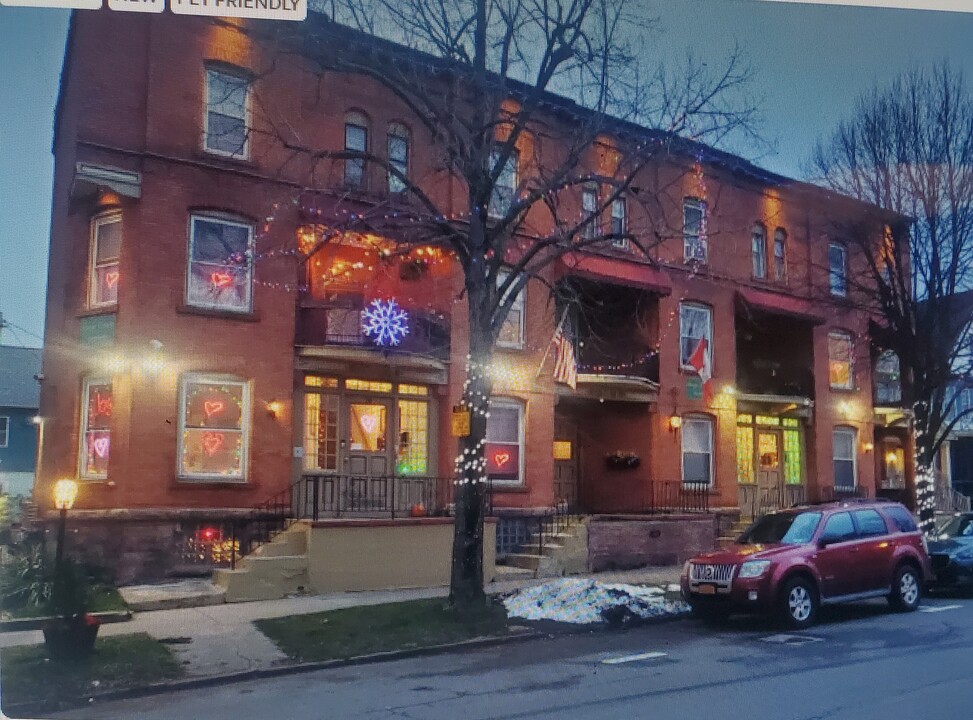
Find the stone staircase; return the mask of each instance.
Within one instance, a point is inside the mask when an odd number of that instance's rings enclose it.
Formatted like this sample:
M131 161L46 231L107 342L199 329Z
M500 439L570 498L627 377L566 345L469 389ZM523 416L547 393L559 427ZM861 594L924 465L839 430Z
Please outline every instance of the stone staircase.
M570 523L558 533L544 536L543 543L539 543L536 531L527 542L520 553L507 554L502 561L502 564L530 572L534 578L557 577L587 572L588 552L587 518L581 517Z
M750 525L752 521L748 519L740 519L735 522L718 538L717 545L718 549L725 549L733 546L736 540Z
M305 592L309 586L307 539L309 526L302 522L295 522L268 542L259 546L251 553L238 561L235 569L217 569L213 577L214 583L225 590L225 602L232 602L276 599Z

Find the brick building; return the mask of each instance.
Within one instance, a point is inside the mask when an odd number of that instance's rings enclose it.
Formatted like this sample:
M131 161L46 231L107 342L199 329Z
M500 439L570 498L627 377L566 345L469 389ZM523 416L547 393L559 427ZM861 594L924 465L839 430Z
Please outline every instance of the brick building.
M298 55L274 62L247 22L104 12L73 14L55 126L55 175L41 415L48 420L36 501L48 507L51 483L63 475L84 481L75 514L93 548L119 547L129 576L150 576L172 569L171 543L191 543L200 528L224 521L294 487L298 513L346 514L439 508L457 450L449 422L463 385L467 328L459 274L447 253L420 248L391 264L386 240L363 232L306 255L327 225L320 218L388 201L395 182L365 163L342 162L309 193L305 175L262 125L268 119L298 130L309 146L383 149L412 176L430 178L429 194L443 198L453 189L436 174L429 143L402 103L366 77L313 72ZM670 229L646 259L623 242L561 259L549 278L576 298L569 307L552 302L546 285L531 281L501 333L487 447L493 506L501 512L542 510L563 502L587 513L633 513L702 491L709 506L749 516L763 509L845 493L905 492L912 480L908 417L897 405L894 358L873 348L850 278L864 262L836 231L850 220L868 224L877 240L904 220L807 184L764 171L737 157L699 146L695 155L670 155L645 172L638 185L659 205ZM408 335L392 347L363 330L362 311L388 311L392 297L407 318ZM569 335L579 363L577 388L554 382L551 340L559 324ZM622 203L604 220L639 227L638 203ZM713 376L704 388L690 360L702 346Z

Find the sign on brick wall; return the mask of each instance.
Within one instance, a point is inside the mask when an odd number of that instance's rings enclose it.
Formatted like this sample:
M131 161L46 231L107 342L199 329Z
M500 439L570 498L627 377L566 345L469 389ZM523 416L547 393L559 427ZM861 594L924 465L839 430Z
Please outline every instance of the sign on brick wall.
M307 0L169 0L171 11L176 14L264 19L304 21L307 16Z

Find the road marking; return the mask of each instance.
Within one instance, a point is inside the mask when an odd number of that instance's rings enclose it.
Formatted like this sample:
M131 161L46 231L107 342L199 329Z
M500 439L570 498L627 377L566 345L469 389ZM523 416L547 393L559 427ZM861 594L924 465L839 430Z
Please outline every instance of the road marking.
M824 640L823 638L803 635L783 634L775 634L760 638L761 641L774 644L793 645L797 645L815 642L820 642Z
M918 608L919 612L929 613L933 613L952 610L959 609L963 607L962 605L955 604L953 605L922 606Z
M604 659L600 662L603 664L610 665L620 664L645 660L662 658L667 656L667 653L659 652L649 652L645 653L631 655Z

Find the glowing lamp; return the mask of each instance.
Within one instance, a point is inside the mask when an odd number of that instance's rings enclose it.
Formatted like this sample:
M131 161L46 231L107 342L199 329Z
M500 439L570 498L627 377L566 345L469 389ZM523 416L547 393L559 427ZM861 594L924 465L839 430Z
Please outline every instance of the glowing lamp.
M267 411L270 416L275 419L279 418L282 412L283 408L283 404L279 401L272 401L267 403Z
M872 452L874 449L874 444L870 442L866 442L865 444L864 442L863 448L865 452Z
M73 506L78 493L78 484L74 479L58 479L54 484L53 491L55 508L64 511L70 510Z
M40 415L36 415L32 417L31 416L30 422L35 425L40 425L43 423L43 419Z
M681 428L682 424L682 420L681 416L675 415L670 416L668 423L670 431L675 432Z
M893 465L897 463L897 456L895 452L888 452L885 458L886 462L890 465Z
M726 385L723 389L723 393L729 396L734 396L736 393L736 388L732 385Z

